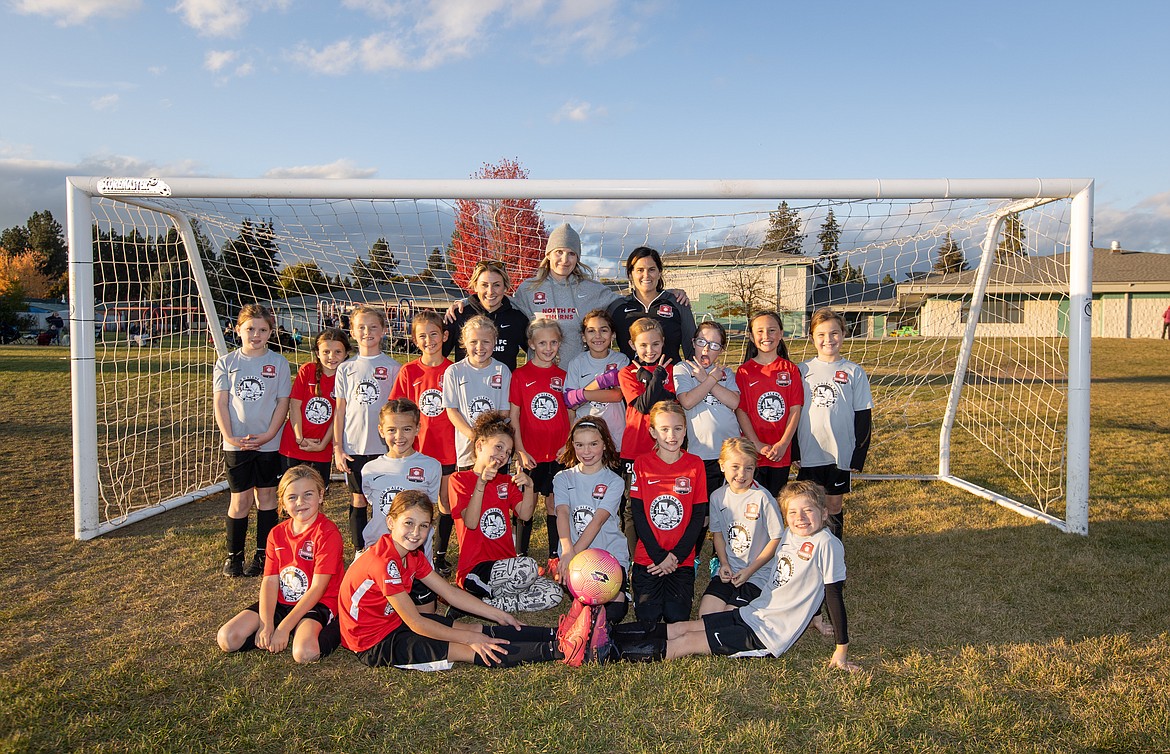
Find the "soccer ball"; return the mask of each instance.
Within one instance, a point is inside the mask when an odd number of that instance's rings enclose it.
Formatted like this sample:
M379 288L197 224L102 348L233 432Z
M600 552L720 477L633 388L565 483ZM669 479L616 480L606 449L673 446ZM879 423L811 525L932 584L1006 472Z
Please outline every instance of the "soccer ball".
M615 598L620 591L622 580L622 568L617 559L607 551L596 548L589 548L575 555L569 564L568 588L577 600L586 605L596 605L606 603Z

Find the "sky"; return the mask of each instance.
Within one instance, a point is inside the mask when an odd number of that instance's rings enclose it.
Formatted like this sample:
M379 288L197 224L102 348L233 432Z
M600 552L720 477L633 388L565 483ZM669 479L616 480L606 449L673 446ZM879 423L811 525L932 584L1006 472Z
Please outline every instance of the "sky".
M517 158L534 178L632 179L1093 178L1096 182L1095 244L1119 241L1125 249L1170 252L1170 44L1170 5L1162 2L729 2L556 0L0 0L0 228L21 224L35 211L47 209L64 222L65 175L131 176L310 177L405 179L470 177L485 162Z

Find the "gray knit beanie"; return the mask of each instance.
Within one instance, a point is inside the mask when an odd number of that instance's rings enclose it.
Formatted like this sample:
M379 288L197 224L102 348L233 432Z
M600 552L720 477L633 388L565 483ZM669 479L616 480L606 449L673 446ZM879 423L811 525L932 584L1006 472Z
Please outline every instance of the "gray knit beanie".
M579 234L566 222L556 228L550 233L546 247L546 251L551 251L560 248L568 249L572 251L579 257L581 254L581 242Z

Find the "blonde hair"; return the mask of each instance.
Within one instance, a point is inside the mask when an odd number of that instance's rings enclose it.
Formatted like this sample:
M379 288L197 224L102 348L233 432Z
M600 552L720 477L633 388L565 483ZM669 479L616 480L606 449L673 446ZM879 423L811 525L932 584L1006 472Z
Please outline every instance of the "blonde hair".
M530 322L526 332L526 339L530 342L536 332L542 329L556 329L559 339L563 342L564 338L564 334L560 324L555 320L543 317L537 317Z
M733 437L725 440L721 447L718 459L721 462L727 462L734 453L740 455L755 461L758 456L758 452L755 446L750 441L743 437Z
M277 499L282 502L289 487L295 482L307 479L313 483L319 493L323 496L325 489L325 483L320 473L314 468L307 464L299 464L285 471L278 484L277 491Z
M686 420L686 412L677 400L663 400L655 403L651 408L648 414L650 425L653 426L656 418L661 415L666 414L672 414Z
M631 343L639 335L651 331L656 332L660 337L664 337L664 332L661 324L658 320L648 317L642 317L635 321L629 328L629 336Z
M786 519L789 503L800 497L808 497L824 516L826 512L827 506L825 492L821 486L809 480L799 480L787 483L782 489L777 499L782 514Z
M368 315L376 317L384 329L389 326L387 315L384 309L367 304L358 304L352 311L350 317L351 331L356 325L356 321L358 317Z
M464 324L460 332L460 343L466 350L467 335L469 331L476 330L487 330L491 332L491 338L494 342L498 337L498 330L496 325L490 317L478 314L468 319Z
M474 294L474 288L480 276L485 272L495 272L501 276L505 292L512 289L512 285L511 278L505 266L502 262L491 259L482 259L476 264L471 273L468 280L468 290Z

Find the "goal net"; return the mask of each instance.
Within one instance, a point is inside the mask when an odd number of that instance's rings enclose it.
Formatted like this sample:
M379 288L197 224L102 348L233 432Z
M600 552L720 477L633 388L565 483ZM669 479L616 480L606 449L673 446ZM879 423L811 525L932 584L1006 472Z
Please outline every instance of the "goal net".
M790 358L798 363L816 355L806 334L813 311L826 305L845 315L849 331L841 352L870 375L875 401L873 441L863 479L902 478L944 481L1070 532L1087 532L1088 387L1092 185L1086 180L815 182L337 181L71 178L69 182L76 537L85 539L225 489L220 436L212 413L212 369L217 356L233 347L231 329L241 305L258 300L275 311L279 327L273 342L296 367L311 359L312 338L326 326L345 326L356 303L383 307L392 325L385 350L404 360L409 359L409 318L420 309L442 310L464 294L470 268L484 256L504 260L516 285L535 271L549 231L567 221L583 237L582 261L625 296L624 258L639 245L663 252L666 286L687 291L697 321L716 319L729 330L729 359L738 363L750 314L774 308L783 315Z

